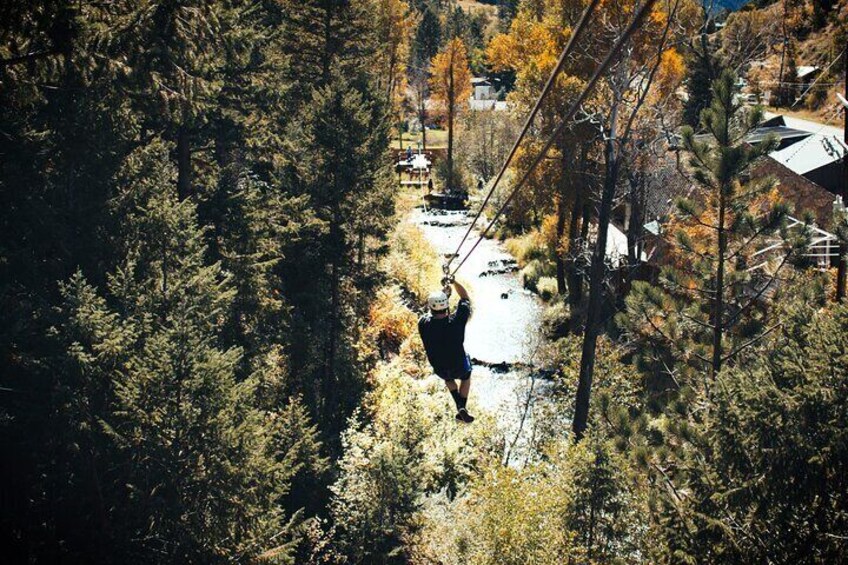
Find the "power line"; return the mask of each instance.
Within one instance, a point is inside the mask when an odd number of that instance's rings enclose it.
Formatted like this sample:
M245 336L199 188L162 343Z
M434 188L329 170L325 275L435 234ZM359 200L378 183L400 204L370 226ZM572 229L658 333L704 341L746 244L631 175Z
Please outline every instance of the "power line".
M828 73L830 69L844 54L848 57L848 53L846 53L846 48L843 48L842 52L822 71L816 79L793 103L790 107L790 109L794 108L797 103L802 99L817 82Z
M522 129L477 213L461 240L456 250L449 258L445 266L448 270L453 260L457 257L462 246L465 242L482 213L507 169L519 146L530 127L541 106L543 100L554 85L556 77L560 73L584 29L590 17L600 0L592 0L583 12L577 26L569 39L543 89L526 119Z
M559 124L535 159L508 196L474 244L451 274L455 275L473 252L509 204L515 195L522 187L534 170L544 158L551 147L570 120L594 88L601 77L611 65L632 35L639 27L657 0L647 0L623 34L609 52L606 58L596 70L594 74L581 93L564 115Z
M806 145L818 137L833 121L839 114L840 106L836 105L836 110L821 126L821 127L799 143L795 149L786 159L782 164L787 165L791 160L797 156Z

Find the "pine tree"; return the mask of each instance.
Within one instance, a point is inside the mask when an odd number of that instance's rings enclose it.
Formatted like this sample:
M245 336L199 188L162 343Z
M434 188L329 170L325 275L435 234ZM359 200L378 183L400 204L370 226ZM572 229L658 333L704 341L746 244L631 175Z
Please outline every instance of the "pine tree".
M440 49L443 41L442 25L438 15L437 9L428 3L421 13L421 18L412 43L411 56L411 70L422 69L426 70L429 66L430 61L436 56Z
M194 194L202 180L195 178L194 155L199 147L205 146L213 103L222 86L217 76L223 65L222 51L223 45L221 23L225 15L223 3L199 1L181 2L158 1L151 4L137 5L131 2L122 4L116 14L104 10L103 19L127 31L106 36L110 50L123 56L116 57L116 66L124 67L123 93L129 97L150 129L164 128L167 139L175 144L174 159L178 169L178 185L180 198L186 198Z
M280 47L289 57L296 57L298 63L290 66L289 77L295 84L294 89L300 102L310 102L312 88L321 88L329 84L335 73L342 74L354 83L355 87L365 90L368 86L368 66L376 52L376 41L371 24L373 13L371 3L366 0L287 0L283 2L285 16L284 23L285 34Z
M513 19L518 12L519 0L497 0L498 12L498 22L501 30L506 31L509 27Z
M106 542L98 542L110 559L122 554L128 560L168 560L205 561L238 558L274 548L284 561L291 549L279 532L288 532L289 524L280 506L298 466L298 457L285 456L275 438L279 436L267 419L275 412L260 408L256 391L265 381L261 372L239 381L236 377L243 352L238 348L222 348L220 335L236 293L231 279L218 264L206 264L205 231L196 224L195 205L178 199L175 168L169 164L166 146L156 142L130 156L120 179L124 188L120 200L127 212L121 247L126 251L125 261L111 276L104 296L78 273L63 287L62 326L56 334L66 350L61 364L72 379L59 393L65 407L56 417L66 421L70 443L86 446L82 454L67 453L67 461L79 461L93 483L84 486L94 495L78 499L97 519Z
M718 64L710 50L707 43L707 47L703 52L697 51L692 53L687 66L686 88L687 98L684 107L683 122L694 127L699 124L701 113L704 109L710 107L713 97L713 83L717 78L716 69Z
M666 227L671 252L658 287L636 282L627 302L627 313L619 319L643 343L642 356L654 369L667 375L678 385L707 387L726 363L770 331L759 305L764 297L773 291L776 279L802 241L789 241L781 231L788 213L787 207L776 200L772 178L750 178L748 172L752 164L775 147L776 139L768 138L754 147L745 144L745 136L761 122L762 108L744 109L735 99L735 75L726 70L713 87L714 97L711 107L702 113L701 127L710 132L713 141L701 141L688 125L682 132L684 146L690 156L689 163L699 190L691 199L678 201L678 214ZM757 251L772 248L771 254L760 255ZM696 376L708 372L710 380ZM680 370L686 378L673 377Z
M834 533L848 527L848 501L846 497L846 435L839 414L848 393L844 376L848 370L848 311L843 305L825 309L824 283L805 276L801 285L794 286L778 296L782 303L775 316L783 322L782 328L758 344L750 353L746 364L723 370L709 399L704 392L683 397L663 419L662 431L650 440L657 447L649 473L667 488L657 488L653 505L656 510L654 560L658 562L700 562L707 556L712 563L795 562L826 563L840 560L847 548L844 536ZM657 470L668 472L664 478Z
M375 118L372 106L346 77L335 74L328 85L315 91L311 102L302 115L303 138L298 141L300 177L318 218L326 227L320 238L310 241L288 275L291 295L297 307L298 324L311 329L311 334L321 338L293 343L294 364L314 377L305 380L303 392L322 416L326 431L339 430L354 407L362 389L362 375L353 346L357 338L354 318L363 305L352 300L357 292L368 290L375 265L366 263L369 248L385 236L392 213L392 204L383 156L388 140L386 121Z

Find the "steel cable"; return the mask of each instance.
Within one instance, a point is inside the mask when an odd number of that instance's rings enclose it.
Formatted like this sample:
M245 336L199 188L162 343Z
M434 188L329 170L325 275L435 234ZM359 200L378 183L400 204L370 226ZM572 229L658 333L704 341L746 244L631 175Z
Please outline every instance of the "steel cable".
M579 96L572 104L555 130L550 136L542 149L526 171L473 245L456 268L452 271L451 276L455 276L458 271L477 247L512 200L515 195L523 186L536 167L544 158L551 147L570 120L594 88L602 75L606 72L630 38L636 31L655 4L657 0L647 0L642 6L624 33L614 45L605 59L598 68ZM458 252L453 255L458 256Z
M465 242L482 213L507 169L519 146L530 127L539 110L544 99L553 87L556 77L561 71L583 32L590 17L597 6L600 0L591 0L590 4L584 10L576 27L571 35L543 89L526 119L522 129L478 211L465 233L456 250L449 258L446 266L449 268L454 259L458 256L460 249Z

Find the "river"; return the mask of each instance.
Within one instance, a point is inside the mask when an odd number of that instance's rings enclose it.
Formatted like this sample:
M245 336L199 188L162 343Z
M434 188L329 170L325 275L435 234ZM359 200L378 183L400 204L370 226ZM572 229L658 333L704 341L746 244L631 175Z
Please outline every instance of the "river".
M532 434L533 408L547 387L546 381L531 378L530 371L524 367L534 364L535 353L540 342L539 329L543 306L537 296L522 288L518 274L514 272L490 272L508 270L516 261L497 240L484 239L470 256L457 275L467 286L471 296L473 313L466 330L465 349L474 360L470 406L494 413L508 445L518 437L517 446L523 445ZM425 210L417 207L410 218L422 231L437 253L444 256L454 252L472 219L465 211ZM460 260L480 235L474 230L460 251Z

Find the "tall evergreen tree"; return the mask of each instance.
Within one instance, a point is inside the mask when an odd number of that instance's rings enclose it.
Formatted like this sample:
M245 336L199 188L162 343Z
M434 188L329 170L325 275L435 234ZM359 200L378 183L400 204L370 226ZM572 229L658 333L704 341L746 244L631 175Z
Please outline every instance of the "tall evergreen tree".
M221 56L223 45L222 21L225 16L223 3L199 1L181 2L158 1L141 5L133 2L120 3L117 10L104 11L103 20L125 31L105 36L116 65L126 65L123 93L129 96L143 121L141 126L153 131L164 129L165 137L176 145L172 157L177 165L179 196L184 199L196 192L198 181L195 177L194 154L205 145L210 118L221 83L218 79L224 60Z
M684 107L683 122L694 127L699 124L701 112L706 108L710 107L713 95L712 87L714 82L718 77L716 73L717 62L711 52L708 43L705 43L706 47L703 51L696 51L691 54L687 68L686 87L687 97Z
M441 47L443 40L443 35L442 24L436 8L431 4L427 4L421 14L421 18L413 40L411 54L412 59L411 66L412 70L419 69L428 69L430 62L436 55Z
M374 282L374 253L379 251L393 207L386 175L389 113L385 98L375 91L372 73L377 40L369 30L372 4L363 0L350 1L315 0L293 3L287 15L287 39L283 46L286 53L302 62L292 70L299 119L291 125L294 191L307 196L315 217L323 223L322 233L299 248L296 261L284 268L285 288L294 305L294 329L308 337L291 343L293 372L303 379L296 386L322 422L323 431L335 440L358 399L364 383L364 371L354 347L358 334L354 322L368 303L357 299L360 292L367 296Z
M821 283L805 277L804 284L779 295L782 304L775 315L784 325L750 351L747 363L723 370L709 398L704 392L686 395L669 410L650 443L657 448L652 452L639 448L639 460L652 463L646 471L664 488L657 488L652 506L656 509L653 531L656 543L652 560L659 562L763 563L828 563L840 560L847 550L845 537L838 533L848 528L848 501L846 497L846 436L840 413L848 392L844 376L848 370L848 311L844 305L825 308L826 295Z
M335 256L321 240L328 232L316 177L300 179L295 160L309 153L293 144L308 125L300 112L333 77L289 63L302 52L295 40L307 38L317 48L331 47L332 63L350 78L347 88L361 103L359 162L356 205L344 209L346 277L355 294L375 283L374 259L386 221L371 221L370 211L391 209L379 169L387 141L368 62L376 42L368 30L371 2L313 2L332 18L328 44L313 43L319 35L290 33L308 5L248 2L71 4L47 1L4 3L0 27L0 151L0 227L0 303L4 307L0 335L4 464L2 535L21 561L127 561L131 562L245 560L267 551L285 561L288 552L286 522L304 505L312 515L320 510L326 466L309 396L296 396L313 377L293 354L304 337L291 318L329 278L323 270ZM298 274L313 240L320 245L315 271ZM360 359L351 370L361 387ZM357 400L338 394L349 407Z
M645 337L651 346L642 348L644 355L670 376L680 370L687 378L682 384L708 386L724 365L770 330L758 305L763 297L773 291L776 278L793 255L794 246L803 242L784 240L780 231L788 212L786 206L776 201L773 191L774 181L770 177L752 178L747 174L752 164L775 147L776 140L769 137L753 148L742 140L762 120L762 108L744 109L735 99L735 75L726 70L712 88L715 94L711 107L702 113L701 127L712 133L713 142L699 140L690 126L683 129L684 145L691 156L689 162L700 191L692 197L678 202L678 215L667 227L670 235L671 255L661 278L661 288L638 282L627 300L628 313L619 319L636 335ZM710 380L701 380L695 375L710 374ZM685 362L675 365L675 359Z
M381 157L389 139L385 124L376 128L372 109L343 76L336 74L330 84L318 90L302 116L304 136L300 144L300 176L318 217L327 227L320 238L309 242L288 276L293 299L297 303L296 324L306 329L313 338L295 343L294 363L315 377L305 382L304 392L312 399L328 430L338 431L355 405L363 384L354 344L357 338L355 320L362 307L355 298L360 291L367 292L371 284L369 272L375 265L365 263L370 237L381 239L393 210Z
M131 155L119 179L123 189L117 203L126 210L124 227L117 244L126 251L125 261L110 277L105 297L79 273L63 286L64 302L56 335L66 352L57 359L68 380L57 392L61 410L54 416L65 425L66 433L56 439L59 451L77 445L81 451L64 451L62 459L68 467L69 480L49 496L64 498L68 491L81 490L89 496L66 496L80 505L75 520L87 519L90 528L60 523L80 537L93 536L66 551L100 551L99 561L123 556L127 561L212 561L237 558L276 548L282 559L289 551L283 533L288 527L281 505L299 461L279 449L271 415L280 410L260 405L257 388L268 385L266 372L257 372L243 380L236 379L243 350L222 346L221 333L236 294L231 278L217 263L207 264L204 230L197 225L194 204L177 199L176 169L169 164L165 144L155 143Z

